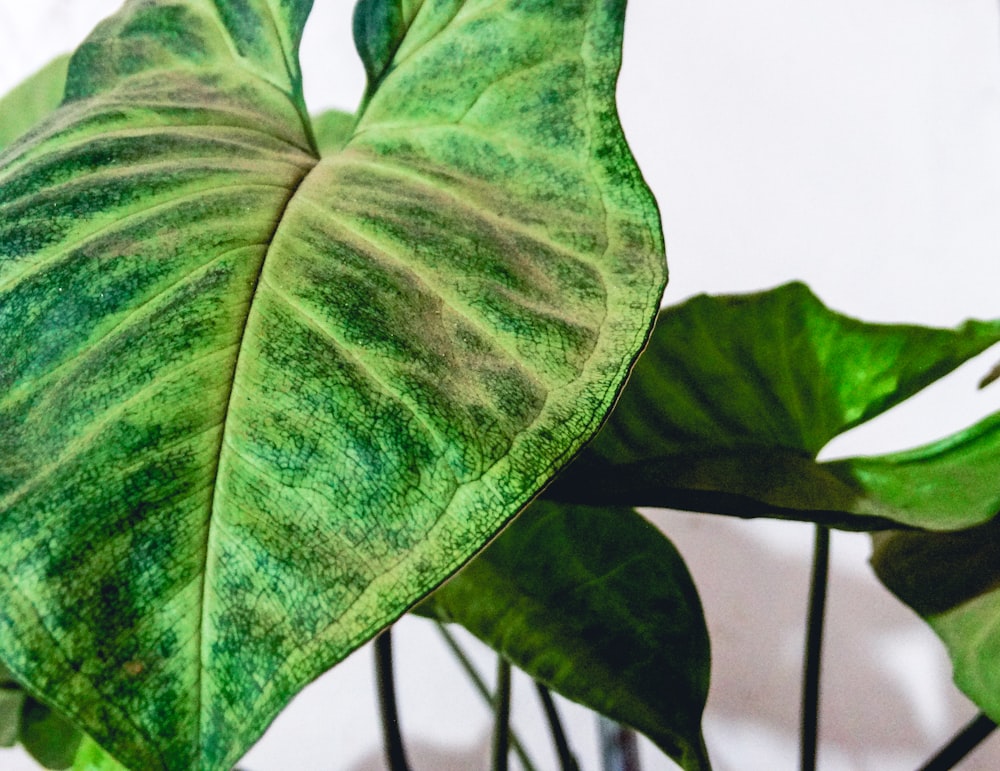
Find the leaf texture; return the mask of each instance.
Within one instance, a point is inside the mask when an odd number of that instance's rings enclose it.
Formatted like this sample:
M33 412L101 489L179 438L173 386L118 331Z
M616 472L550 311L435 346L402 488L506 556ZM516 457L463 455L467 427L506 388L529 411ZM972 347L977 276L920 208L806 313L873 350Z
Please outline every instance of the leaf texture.
M225 769L233 764L297 690L385 626L474 554L598 428L644 340L664 282L662 243L655 206L623 141L614 106L624 2L422 2L416 10L345 146L320 160L303 102L297 51L308 0L176 0L129 3L94 32L72 57L63 106L0 157L0 537L7 556L0 578L0 654L26 685L65 713L128 768Z

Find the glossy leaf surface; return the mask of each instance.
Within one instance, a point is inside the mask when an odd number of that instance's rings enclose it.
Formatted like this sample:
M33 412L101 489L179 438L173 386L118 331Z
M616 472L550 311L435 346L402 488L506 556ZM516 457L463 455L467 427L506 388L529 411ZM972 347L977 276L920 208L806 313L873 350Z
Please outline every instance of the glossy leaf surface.
M530 506L481 554L418 607L421 613L461 624L524 671L562 695L643 732L686 769L704 769L710 767L699 727L709 686L709 640L697 592L681 557L666 537L631 509L570 506L541 501Z
M0 157L0 537L6 558L0 578L0 653L15 672L132 769L228 769L294 693L384 626L461 565L517 512L598 427L645 338L664 282L657 211L624 142L613 106L624 2L424 2L399 26L349 142L321 161L302 100L297 48L309 0L184 2L131 2L100 26L72 58L63 107Z
M844 528L874 529L904 525L937 529L960 529L989 519L1000 505L995 479L1000 471L1000 419L993 418L943 441L905 453L824 463L815 462L816 453L833 437L886 411L1000 339L1000 322L969 322L954 330L863 323L829 310L802 284L791 284L760 294L730 297L700 297L661 312L653 335L609 421L595 439L545 493L550 498L567 501L659 506L746 516L774 516L817 521Z

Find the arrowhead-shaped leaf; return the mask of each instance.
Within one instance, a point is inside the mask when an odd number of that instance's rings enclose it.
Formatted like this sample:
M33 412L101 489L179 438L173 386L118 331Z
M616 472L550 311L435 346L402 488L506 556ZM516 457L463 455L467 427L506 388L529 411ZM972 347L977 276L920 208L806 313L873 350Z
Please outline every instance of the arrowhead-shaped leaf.
M941 442L906 453L818 464L815 458L820 449L835 436L889 409L1000 340L1000 322L969 322L954 330L865 323L828 310L804 285L794 283L761 294L731 297L700 297L661 312L654 333L609 420L594 440L545 493L553 499L581 502L660 506L745 516L775 516L816 521L852 529L888 528L899 524L940 529L962 528L993 516L1000 502L995 480L1000 470L1000 419L993 419Z
M640 730L686 769L710 768L701 733L701 720L709 685L709 640L697 592L682 558L667 538L632 510L561 505L540 500L524 511L490 546L418 607L420 613L461 624L528 674L566 697Z
M24 683L66 713L123 764L136 769L225 769L242 754L295 692L394 619L476 552L597 429L645 338L663 286L662 246L656 209L623 140L613 104L625 0L403 3L407 24L397 26L349 142L320 161L303 102L296 52L309 0L130 2L96 30L71 59L64 106L0 156L0 543L6 556L0 580L0 655Z

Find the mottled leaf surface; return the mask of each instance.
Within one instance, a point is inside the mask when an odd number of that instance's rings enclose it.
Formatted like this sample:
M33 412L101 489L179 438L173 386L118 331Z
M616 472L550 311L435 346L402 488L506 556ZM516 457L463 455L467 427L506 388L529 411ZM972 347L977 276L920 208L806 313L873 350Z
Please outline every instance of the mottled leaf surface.
M421 3L379 51L389 52L349 142L321 160L303 102L296 52L309 0L132 1L100 26L72 57L63 106L0 157L0 538L6 557L0 577L0 655L28 688L44 696L131 769L227 769L292 696L457 569L518 511L599 426L648 332L665 278L657 212L622 138L614 106L624 1Z
M1000 471L1000 418L994 417L942 441L904 453L818 464L814 457L833 437L884 412L1000 340L1000 323L971 321L954 330L865 323L828 310L803 284L793 283L764 293L725 297L699 296L679 306L661 311L650 344L638 363L612 415L597 437L545 493L555 500L657 506L748 516L773 516L811 520L849 529L874 529L904 525L944 530L962 528L989 519L1000 506L1000 491L994 483Z
M68 66L70 58L68 54L57 57L0 99L0 150L4 149L56 109L62 101L64 93Z
M684 562L670 541L632 509L560 505L540 500L524 511L489 547L419 606L420 613L461 624L528 674L564 696L641 731L686 769L705 769L710 767L699 727L708 691L710 662L709 641L698 595Z

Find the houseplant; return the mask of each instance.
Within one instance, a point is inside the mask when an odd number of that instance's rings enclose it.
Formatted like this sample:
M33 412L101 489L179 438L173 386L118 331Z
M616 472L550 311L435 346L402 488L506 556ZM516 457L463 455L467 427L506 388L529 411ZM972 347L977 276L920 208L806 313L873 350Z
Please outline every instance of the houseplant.
M130 34L138 32L140 34L146 34L150 31L148 27L143 27L142 24L134 24L130 29ZM106 63L99 58L101 57L95 57L94 60L97 64L99 66L103 67ZM134 669L140 664L134 662L131 659L124 664L132 665L131 668ZM107 598L104 598L101 603L102 606L110 604L114 604L107 601ZM369 57L377 60L378 56L378 50ZM379 29L383 29L384 27L380 24L375 26ZM128 57L122 60L124 61L128 61ZM131 67L133 63L129 62L129 67ZM378 44L373 47L378 48ZM74 212L74 214L78 214L80 212ZM452 83L449 79L449 85ZM382 44L376 41L379 45ZM128 55L135 54L133 53ZM371 51L369 51L370 55Z

